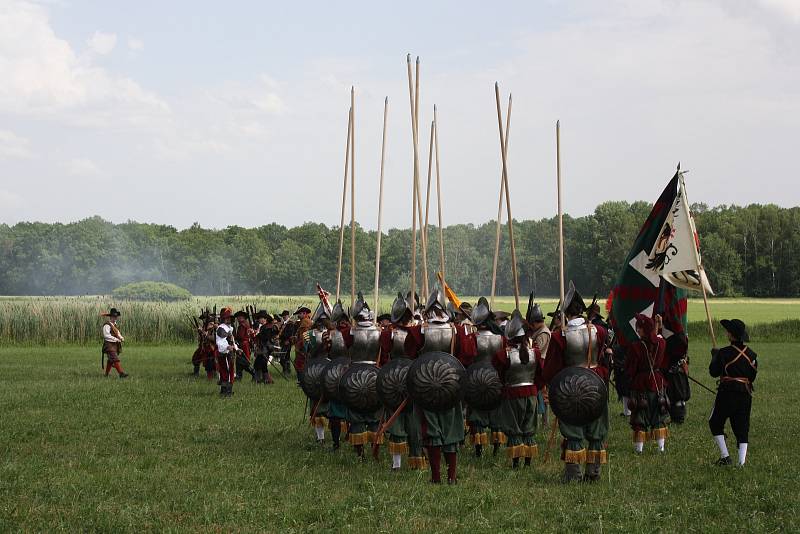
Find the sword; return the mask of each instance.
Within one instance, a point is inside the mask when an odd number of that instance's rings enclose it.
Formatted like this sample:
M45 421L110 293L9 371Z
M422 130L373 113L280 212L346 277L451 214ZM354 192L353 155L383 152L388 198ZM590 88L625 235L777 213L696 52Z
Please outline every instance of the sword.
M712 390L708 387L699 381L695 379L687 373L686 374L687 378L709 392L715 395L716 395L716 392Z

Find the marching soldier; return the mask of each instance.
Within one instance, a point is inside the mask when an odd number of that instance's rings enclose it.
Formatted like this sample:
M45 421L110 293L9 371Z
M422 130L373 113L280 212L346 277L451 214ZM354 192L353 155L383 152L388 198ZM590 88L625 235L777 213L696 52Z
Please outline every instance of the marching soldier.
M332 308L331 319L334 327L329 332L331 345L329 355L330 360L342 357L349 358L348 350L353 341L351 334L351 321L349 315L344 309L340 299ZM337 399L328 399L328 419L332 440L332 452L336 452L340 447L340 438L343 431L347 434L349 428L347 407Z
M719 349L712 349L712 358L709 368L710 375L720 380L712 413L709 422L709 427L720 451L720 459L715 463L722 466L732 464L725 440L724 429L726 421L729 420L738 445L738 466L744 466L747 456L753 385L758 369L757 354L747 346L749 339L745 323L738 319L720 321L730 342L729 346Z
M543 312L539 304L534 303L527 313L526 320L530 326L530 338L534 347L538 348L542 359L542 365L547 353L550 342L551 334L550 329L546 326ZM546 425L548 421L548 409L546 393L545 391L546 387L537 390L537 412L542 418L542 424Z
M109 376L110 371L112 367L117 371L119 378L123 379L129 376L121 367L120 358L124 337L120 334L117 323L121 314L117 309L112 307L108 313L101 314L107 318L103 324L101 331L103 339L103 343L101 357L101 369L103 366L103 359L107 357L107 362L105 366L105 377Z
M540 353L538 347L529 345L525 329L525 323L519 310L514 310L505 329L505 346L494 355L493 363L500 373L503 380L503 394L498 414L501 421L501 427L508 439L507 448L508 455L512 462L512 468L518 468L520 458L524 458L525 465L529 467L532 458L538 455L538 446L535 440L537 421L536 413L537 399L536 375L540 364Z
M298 385L302 383L302 375L305 367L306 359L306 352L305 347L307 334L313 327L313 323L310 317L311 311L307 306L299 306L294 315L298 318L294 334L291 339L295 347L295 357L294 364Z
M274 339L277 333L274 327L272 316L265 310L261 310L256 313L257 326L253 336L255 343L255 359L254 363L255 379L256 383L272 384L273 380L269 371L269 362L273 349Z
M481 297L472 311L471 322L476 330L475 339L477 355L470 367L491 364L493 356L503 349L503 336L493 332L495 315L490 308L489 304L485 297ZM499 425L495 411L490 409L478 409L470 406L467 410L467 420L470 436L470 440L474 448L474 457L481 457L484 446L488 446L490 429ZM493 413L495 421L493 425Z
M280 317L280 321L278 339L281 347L280 358L280 363L284 376L288 377L291 373L291 351L293 344L292 339L295 334L297 326L296 322L291 319L289 310L282 310Z
M251 365L251 340L254 334L254 331L250 323L248 313L240 310L234 314L234 318L237 322L234 335L238 346L241 352L237 353L238 358L237 365L236 380L241 380L243 375L243 371L251 375L253 381L256 381L255 373Z
M426 410L416 406L423 441L427 450L433 483L441 483L441 457L444 452L447 469L448 484L457 484L457 453L459 445L464 439L464 421L460 403L456 403L453 407L438 411ZM439 351L461 356L466 359L470 356L466 351L462 351L458 340L459 332L450 323L441 292L437 287L432 293L424 310L425 323L410 328L405 341L405 353L413 359L425 353Z
M668 435L667 420L669 414L668 401L665 389L667 384L662 373L667 364L664 339L657 332L656 321L642 314L637 314L635 318L636 322L636 331L640 339L628 345L625 360L625 373L629 381L631 390L630 423L632 428L635 453L642 454L644 443L648 438L656 441L660 452L665 452L665 442Z
M681 424L685 421L687 409L685 404L690 400L691 392L688 376L688 336L683 332L676 332L666 338L665 350L668 368L666 373L667 387L670 409L670 417L673 423Z
M322 301L318 305L311 319L313 326L311 330L306 331L302 336L305 341L303 351L306 357L305 365L309 365L313 361L319 359L328 360L331 344L330 332L334 329L329 316ZM328 402L322 396L312 404L311 420L315 430L317 443L324 446L325 428L328 412Z
M587 322L582 315L586 308L584 301L571 281L563 305L567 322L552 334L540 384L549 384L558 372L567 367L573 366L589 368L607 383L608 377L608 369L606 365L603 350L607 333L605 329ZM601 465L607 463L607 453L605 447L608 431L608 409L605 405L599 418L582 426L572 425L559 420L559 429L564 439L562 445L562 459L565 463L564 482L578 481L583 479L582 472L582 464L586 464L585 481L596 481L600 479Z
M218 365L220 377L220 397L231 397L233 394L233 384L235 377L235 359L238 348L234 339L232 322L233 318L232 310L228 307L223 307L220 313L219 319L220 323L217 327L215 337L217 348Z
M380 356L380 330L373 324L371 311L362 294L358 292L358 297L352 310L355 324L350 332L352 339L350 350L351 365L365 364L375 366ZM357 455L363 458L365 445L374 442L382 409L375 411L363 411L350 407L347 411L349 426L349 440ZM373 450L377 460L378 448L374 446Z

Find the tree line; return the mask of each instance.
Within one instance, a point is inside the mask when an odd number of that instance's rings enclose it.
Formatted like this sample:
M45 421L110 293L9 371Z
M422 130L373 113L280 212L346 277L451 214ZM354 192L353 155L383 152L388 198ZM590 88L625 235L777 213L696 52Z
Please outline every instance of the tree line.
M119 285L144 280L174 282L197 295L273 294L282 295L313 293L316 281L329 290L335 289L339 228L311 222L290 229L275 223L255 228L204 229L197 224L183 230L164 225L130 222L116 224L94 217L68 224L28 222L0 226L0 295L61 295L108 294ZM774 205L722 206L711 208L701 203L692 206L700 237L704 264L716 293L721 296L800 297L800 208L782 208ZM648 202L611 201L600 204L591 215L564 218L566 272L585 294L607 295L636 236L652 207ZM446 278L457 294L481 295L490 293L496 228L494 220L481 225L459 224L444 228ZM557 217L514 221L520 289L544 296L558 295L558 254ZM409 290L411 229L391 229L382 236L381 292ZM367 292L373 287L377 233L356 228L356 272L357 286ZM507 231L503 229L496 293L503 295L513 294ZM432 284L439 261L438 230L429 229L429 272ZM350 267L349 246L345 246L342 291L349 294Z

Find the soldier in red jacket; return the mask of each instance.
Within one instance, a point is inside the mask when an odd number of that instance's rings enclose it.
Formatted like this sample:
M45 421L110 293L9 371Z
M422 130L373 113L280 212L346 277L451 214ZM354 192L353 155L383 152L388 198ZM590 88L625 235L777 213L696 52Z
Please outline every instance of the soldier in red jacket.
M631 411L630 422L633 432L634 451L638 454L642 454L644 442L649 438L657 442L659 451L665 452L665 441L668 434L667 424L669 413L669 405L666 393L666 381L663 374L668 365L665 349L665 341L657 332L656 321L642 314L636 314L636 330L640 339L628 345L625 360L625 373L630 385L631 394L629 407Z

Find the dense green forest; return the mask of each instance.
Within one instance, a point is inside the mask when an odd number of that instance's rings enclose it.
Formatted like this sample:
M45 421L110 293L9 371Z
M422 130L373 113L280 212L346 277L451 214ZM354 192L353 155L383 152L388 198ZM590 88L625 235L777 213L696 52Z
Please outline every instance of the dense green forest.
M339 230L315 222L289 229L276 223L252 229L233 226L220 230L205 229L196 224L182 231L169 226L131 222L116 225L96 217L69 224L22 223L0 226L0 295L107 294L122 284L141 280L168 281L186 288L196 295L227 294L309 294L318 280L325 288L335 288ZM726 206L711 208L698 203L693 209L701 239L704 263L718 296L800 297L800 208L785 209L774 205ZM592 215L565 218L566 267L568 274L585 293L607 294L636 235L651 209L650 203L613 201L600 204ZM479 225L455 225L445 228L447 282L460 294L480 295L490 292L495 222ZM539 295L557 295L557 218L514 222L521 290L533 290ZM381 291L407 290L409 277L410 229L391 229L382 238ZM369 289L373 286L376 232L357 229L357 287ZM513 293L507 236L504 230L498 279L498 294ZM430 230L429 245L431 251L438 251L438 232ZM431 280L438 265L438 253L429 256ZM349 254L345 254L343 278L349 288Z

